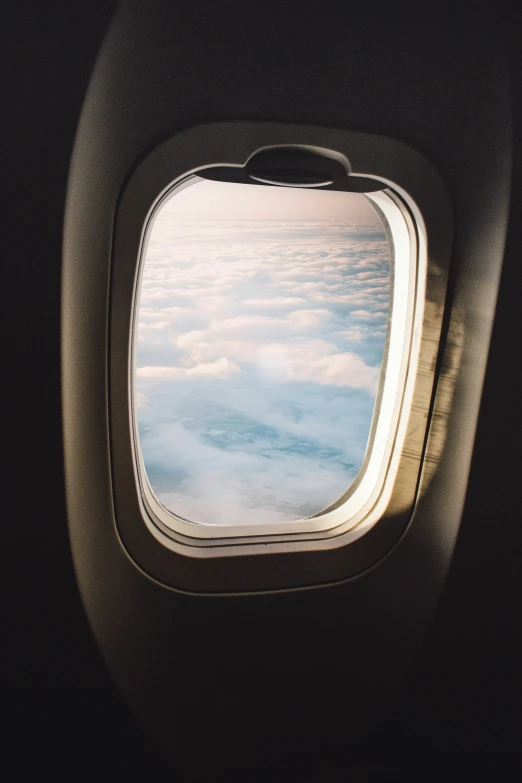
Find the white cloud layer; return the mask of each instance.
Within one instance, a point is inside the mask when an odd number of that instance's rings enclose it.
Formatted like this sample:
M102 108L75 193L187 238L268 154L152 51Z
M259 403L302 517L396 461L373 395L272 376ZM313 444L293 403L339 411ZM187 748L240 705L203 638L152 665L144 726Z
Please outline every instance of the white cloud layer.
M389 295L389 251L383 229L361 195L366 222L299 220L176 220L175 196L168 205L168 213L156 220L148 246L140 299L137 342L137 403L141 445L148 476L160 501L184 518L211 524L286 521L316 513L342 494L356 474L364 456L378 382L385 337Z
M180 367L148 366L138 368L136 372L137 377L152 380L166 380L197 377L220 378L228 378L232 372L240 372L240 367L225 357L221 357L214 362L202 362L191 367L187 368Z

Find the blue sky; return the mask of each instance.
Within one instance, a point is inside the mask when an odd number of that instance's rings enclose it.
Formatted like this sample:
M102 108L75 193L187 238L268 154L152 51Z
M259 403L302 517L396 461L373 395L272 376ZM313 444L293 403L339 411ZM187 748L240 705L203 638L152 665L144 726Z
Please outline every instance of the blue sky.
M286 522L316 513L339 497L354 479L364 456L382 359L389 300L389 251L384 229L363 195L305 191L200 181L174 196L158 213L147 246L139 309L136 357L136 382L140 443L149 480L160 502L183 518L210 524L237 524Z

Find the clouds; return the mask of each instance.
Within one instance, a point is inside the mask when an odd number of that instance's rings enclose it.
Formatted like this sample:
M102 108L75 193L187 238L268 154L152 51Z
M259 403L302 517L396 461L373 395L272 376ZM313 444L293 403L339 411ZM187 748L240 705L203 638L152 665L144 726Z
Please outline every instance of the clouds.
M349 387L353 389L366 389L372 396L376 394L379 375L379 367L369 367L359 355L349 352L337 353L333 344L321 339L295 345L287 345L283 343L274 343L261 346L258 351L260 370L264 375L274 381L311 381L317 384Z
M333 317L333 313L329 310L317 308L318 309L299 310L295 310L287 315L292 329L309 329L318 330L324 324L325 320L329 320Z
M149 243L141 291L136 354L136 378L140 440L147 472L160 501L181 516L210 524L282 521L308 516L334 501L354 478L363 459L379 377L385 335L389 294L389 252L383 229L373 215L366 223L304 220L235 220L177 221L172 207L177 197L170 202L168 219L156 221Z
M239 366L225 357L221 357L213 362L203 362L188 368L176 367L147 366L138 368L136 372L137 378L141 378L149 380L167 380L198 377L215 378L228 378L233 373L241 371Z

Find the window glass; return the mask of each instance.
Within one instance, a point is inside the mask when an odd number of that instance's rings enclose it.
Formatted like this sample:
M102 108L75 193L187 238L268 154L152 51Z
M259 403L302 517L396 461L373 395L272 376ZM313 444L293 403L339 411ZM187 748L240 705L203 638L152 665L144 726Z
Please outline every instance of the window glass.
M390 252L384 227L374 209L362 194L223 183L194 178L191 185L177 191L158 208L147 239L138 304L135 350L135 403L140 447L149 483L159 502L175 514L194 523L238 525L288 522L318 513L345 493L361 468L367 446L385 345L390 298Z

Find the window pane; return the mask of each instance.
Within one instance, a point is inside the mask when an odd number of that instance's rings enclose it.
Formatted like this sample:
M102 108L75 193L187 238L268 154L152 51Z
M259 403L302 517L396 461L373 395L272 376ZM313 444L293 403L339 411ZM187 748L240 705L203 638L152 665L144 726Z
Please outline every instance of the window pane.
M390 253L385 231L375 210L361 194L221 183L197 179L190 186L178 191L158 209L146 246L136 332L135 395L140 446L149 482L160 503L177 515L194 522L212 524L282 523L316 514L342 496L357 475L365 455L383 358L390 298Z

